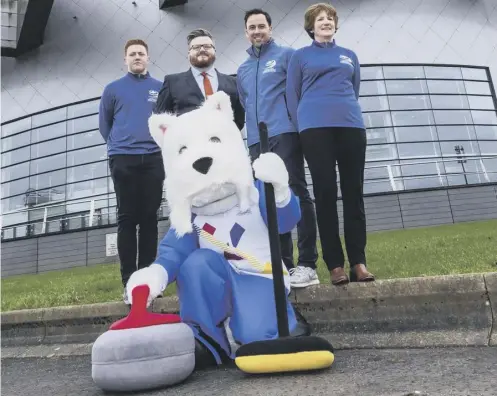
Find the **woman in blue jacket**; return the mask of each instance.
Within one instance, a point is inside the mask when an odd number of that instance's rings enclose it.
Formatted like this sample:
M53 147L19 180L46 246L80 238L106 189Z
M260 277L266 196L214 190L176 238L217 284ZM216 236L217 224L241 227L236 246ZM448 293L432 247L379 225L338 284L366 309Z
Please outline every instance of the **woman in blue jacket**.
M291 118L300 133L303 150L312 177L317 218L324 261L330 271L331 282L336 285L348 283L349 279L344 270L344 256L339 234L339 224L337 210L337 193L336 164L339 170L344 216L344 230L347 254L350 265L350 281L374 281L374 276L367 271L365 254L366 240L366 223L363 196L363 185L366 145L366 131L359 102L360 70L358 58L353 51L336 45L334 38L338 20L335 8L325 3L318 3L306 9L304 25L307 32L313 40L311 45L295 51L289 63L286 87L287 104Z

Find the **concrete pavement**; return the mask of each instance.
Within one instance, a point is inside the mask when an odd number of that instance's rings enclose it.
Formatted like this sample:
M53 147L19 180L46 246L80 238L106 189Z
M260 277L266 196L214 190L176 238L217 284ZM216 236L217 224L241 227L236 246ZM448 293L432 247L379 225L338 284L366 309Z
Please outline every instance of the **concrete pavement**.
M240 396L290 396L294 395L329 396L423 396L495 396L497 387L497 348L487 347L463 347L459 348L445 348L361 350L347 350L337 351L335 364L331 369L319 373L250 377L234 369L219 369L196 373L184 383L175 387L141 393L148 396L170 395L181 396L191 395ZM81 396L102 396L106 394L96 387L91 378L90 356L71 356L46 358L8 358L2 360L2 396L76 395Z

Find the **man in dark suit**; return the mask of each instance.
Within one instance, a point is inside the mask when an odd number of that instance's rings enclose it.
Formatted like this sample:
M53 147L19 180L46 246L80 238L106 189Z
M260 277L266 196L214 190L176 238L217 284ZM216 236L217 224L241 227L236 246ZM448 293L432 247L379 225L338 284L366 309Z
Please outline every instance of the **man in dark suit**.
M223 91L229 95L234 113L234 120L241 131L245 125L245 112L239 100L236 77L221 73L214 68L216 56L214 41L211 33L204 29L195 29L187 37L189 52L190 69L184 72L166 75L156 103L154 113L160 113L167 112L181 115L197 108L204 102L206 97L218 91Z

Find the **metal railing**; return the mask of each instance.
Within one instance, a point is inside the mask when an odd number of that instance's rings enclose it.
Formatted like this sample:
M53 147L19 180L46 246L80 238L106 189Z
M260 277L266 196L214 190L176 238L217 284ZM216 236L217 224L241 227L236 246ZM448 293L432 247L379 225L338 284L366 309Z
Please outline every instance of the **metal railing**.
M31 208L24 208L5 214L1 217L12 215L18 216L24 213L28 217L31 212L37 211L40 218L3 227L1 237L3 241L19 238L28 237L99 227L117 225L117 207L108 203L116 197L113 193L104 198L91 198L74 202L65 201ZM447 179L453 176L461 176L466 178L472 176L479 178L478 184L489 183L497 183L497 171L488 172L484 164L485 159L497 160L497 156L485 156L459 155L454 159L443 159L416 161L399 164L377 165L366 165L366 171L377 170L383 171L388 177L365 179L365 188L376 183L389 183L391 191L379 193L384 194L415 190L404 188L405 181L420 180L437 180L439 185L430 185L430 188L448 188L450 184ZM401 174L403 167L416 166L433 164L438 173L420 175L406 176ZM164 198L158 212L159 220L167 219L169 215L169 206ZM461 165L461 171L455 172L442 172L440 168L452 163ZM77 205L80 210L50 217L50 212L66 212L71 205ZM474 161L476 170L469 170L462 166L466 161ZM365 196L378 195L371 192ZM337 179L339 184L339 176L337 172ZM309 179L307 166L306 171ZM311 189L312 184L308 184ZM41 210L43 215L39 215Z

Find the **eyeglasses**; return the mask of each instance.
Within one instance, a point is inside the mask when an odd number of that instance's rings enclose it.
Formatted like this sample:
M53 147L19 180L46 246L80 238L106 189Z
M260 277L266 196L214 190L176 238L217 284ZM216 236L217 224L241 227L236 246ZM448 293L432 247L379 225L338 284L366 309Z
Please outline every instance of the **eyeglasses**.
M194 50L197 51L201 49L202 47L207 50L209 49L213 49L215 48L214 45L210 44L203 44L199 45L194 45L190 47L190 50Z

